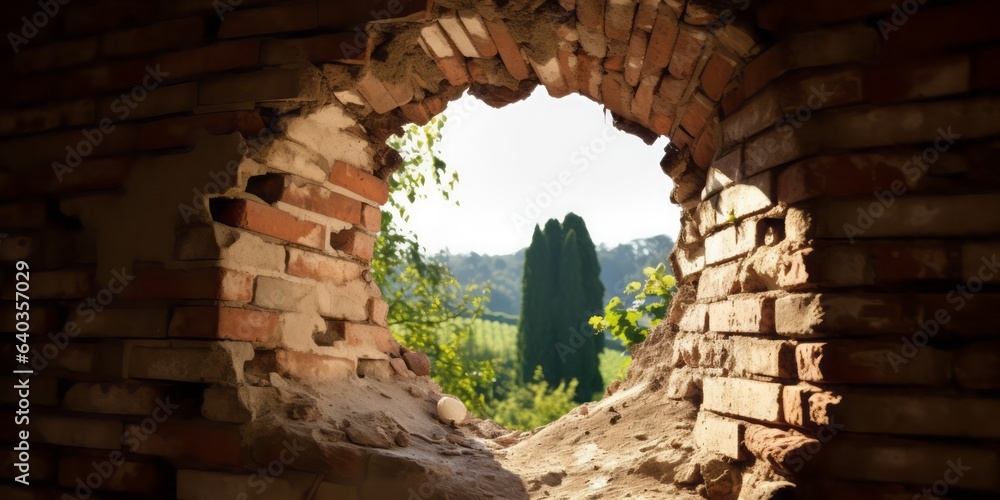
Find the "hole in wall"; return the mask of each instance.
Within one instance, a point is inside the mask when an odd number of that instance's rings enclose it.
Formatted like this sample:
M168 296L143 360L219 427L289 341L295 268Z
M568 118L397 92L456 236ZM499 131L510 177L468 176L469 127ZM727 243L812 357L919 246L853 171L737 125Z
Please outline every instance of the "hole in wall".
M579 373L587 343L596 343L599 373L591 390L571 390L567 408L545 417L552 421L579 403L599 399L610 382L620 377L628 356L622 342L607 334L596 337L588 319L601 314L612 297L624 298L624 308L631 306L633 298L623 292L631 281L645 281L644 268L664 264L680 229L680 208L670 204L671 180L658 168L668 139L662 137L648 145L640 138L618 130L603 107L579 95L554 100L539 87L527 100L495 110L468 94L448 106L439 137L429 138L411 130L406 165L396 175L396 200L406 208L403 213L388 206L401 231L414 234L429 262L447 267L461 288L475 285L474 295L489 287L489 300L478 314L455 318L455 322L469 321L464 326L443 325L433 351L447 345L448 355L467 358L463 369L474 378L485 370L493 370L492 380L486 386L473 384L485 401L464 401L482 416L512 425L491 412L531 383L545 381L550 391ZM524 331L531 299L525 302L525 266L536 228L544 234L559 233L558 245L566 244L568 215L582 219L601 271L592 273L605 291L585 307L573 309L573 320L560 320L570 331L552 336L543 347L549 368L542 379L533 379L533 368L524 366L525 348L517 348L529 334ZM400 190L400 177L416 171L425 183L433 185L434 165L414 166L428 141L436 145L445 166L436 167L446 175L441 187L418 189L410 202ZM584 301L574 294L581 285L563 285L573 272L558 273L556 268L582 269L555 258L543 268L558 277L540 311L555 309L565 301ZM393 326L394 334L405 346L414 342L405 326ZM394 296L393 283L380 283L385 296ZM455 381L439 376L437 381L448 391ZM650 318L642 318L640 326L650 327ZM458 173L458 182L452 186L450 174ZM427 350L427 346L407 346L416 350ZM438 357L432 377L442 362Z

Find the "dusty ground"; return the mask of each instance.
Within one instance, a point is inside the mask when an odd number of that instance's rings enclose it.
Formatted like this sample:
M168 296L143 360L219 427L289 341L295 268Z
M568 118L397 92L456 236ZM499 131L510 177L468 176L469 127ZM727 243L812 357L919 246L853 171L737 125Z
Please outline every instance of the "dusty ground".
M524 436L499 438L486 444L500 447L516 440L511 446L496 449L496 459L502 466L522 479L531 498L600 499L633 498L637 499L700 498L692 489L681 490L672 483L691 475L690 455L693 450L690 435L697 409L689 403L665 399L659 393L643 394L644 385L637 385L599 401L583 405L561 419Z

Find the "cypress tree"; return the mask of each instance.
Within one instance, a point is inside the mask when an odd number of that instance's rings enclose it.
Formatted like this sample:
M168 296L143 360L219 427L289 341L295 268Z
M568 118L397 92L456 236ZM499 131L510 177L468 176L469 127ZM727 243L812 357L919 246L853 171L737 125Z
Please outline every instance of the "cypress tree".
M575 231L579 249L583 291L584 296L579 321L575 326L583 335L590 331L586 323L589 318L602 312L605 289L604 285L600 278L601 269L595 245L590 235L583 218L573 213L568 213L564 219L563 224L563 231ZM586 368L587 380L581 380L578 387L589 388L592 393L602 390L604 386L599 367L600 363L599 356L604 349L604 340L603 335L588 335L587 340L587 345L581 349L581 355L587 356Z
M551 262L549 241L536 224L531 243L525 254L525 263L522 284L522 303L517 342L520 365L520 374L522 382L528 382L532 380L536 366L544 366L545 344L550 343L552 329L549 302L551 297L550 276Z
M579 325L585 297L578 240L575 231L569 230L566 234L561 251L560 274L561 280L559 294L561 296L560 307L556 312L557 338L559 370L558 376L561 381L577 378L578 382L576 398L578 402L589 401L592 394L592 369L590 361L592 350L589 337L580 339Z

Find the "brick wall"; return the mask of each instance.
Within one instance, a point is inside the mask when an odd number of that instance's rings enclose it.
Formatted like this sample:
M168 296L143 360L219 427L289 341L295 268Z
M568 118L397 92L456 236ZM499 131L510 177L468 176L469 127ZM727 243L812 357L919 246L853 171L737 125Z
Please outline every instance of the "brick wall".
M401 160L383 142L405 122L425 123L466 90L496 107L521 100L539 83L554 97L577 92L607 106L619 126L648 140L664 134L673 140L660 166L677 184L670 198L684 208L683 229L671 262L685 292L672 311L677 330L668 396L699 401L698 445L743 467L746 492L763 469L796 482L807 496L911 497L940 479L952 497L1000 492L995 399L999 347L992 341L997 179L992 167L997 134L994 5L972 0L924 5L904 17L888 2L766 2L719 7L674 0L573 0L471 4L467 2L244 2L75 0L16 48L0 98L0 261L4 261L3 329L14 325L14 261L31 264L31 336L37 374L32 381L33 479L43 497L75 489L97 460L116 456L115 474L89 487L97 491L157 497L216 498L217 489L246 490L246 472L274 458L289 435L307 440L309 450L270 491L294 499L317 487L312 472L327 472L316 493L323 498L385 498L384 456L316 434L315 408L337 400L336 385L414 380L420 356L404 356L385 326L386 304L367 271L390 176ZM8 388L3 401L3 436L12 436L17 397ZM307 404L300 399L309 386L331 391ZM945 471L958 460L968 468L957 481ZM9 481L0 490L15 499L24 492Z

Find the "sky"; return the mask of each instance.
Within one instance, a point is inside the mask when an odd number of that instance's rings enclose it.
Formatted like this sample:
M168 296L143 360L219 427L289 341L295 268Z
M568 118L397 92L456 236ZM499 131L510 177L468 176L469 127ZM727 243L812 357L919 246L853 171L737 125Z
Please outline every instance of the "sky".
M576 94L559 99L551 98L541 86L526 100L497 110L468 95L450 104L445 113L448 119L442 133L441 158L461 176L451 201L435 198L420 200L412 207L406 228L416 233L420 242L433 254L445 249L454 254L474 252L491 255L512 253L529 245L535 225L573 212L583 217L596 244L612 246L639 238L666 234L675 239L679 231L680 209L668 201L673 182L658 167L668 140L662 138L650 147L637 138L613 128L602 106Z

